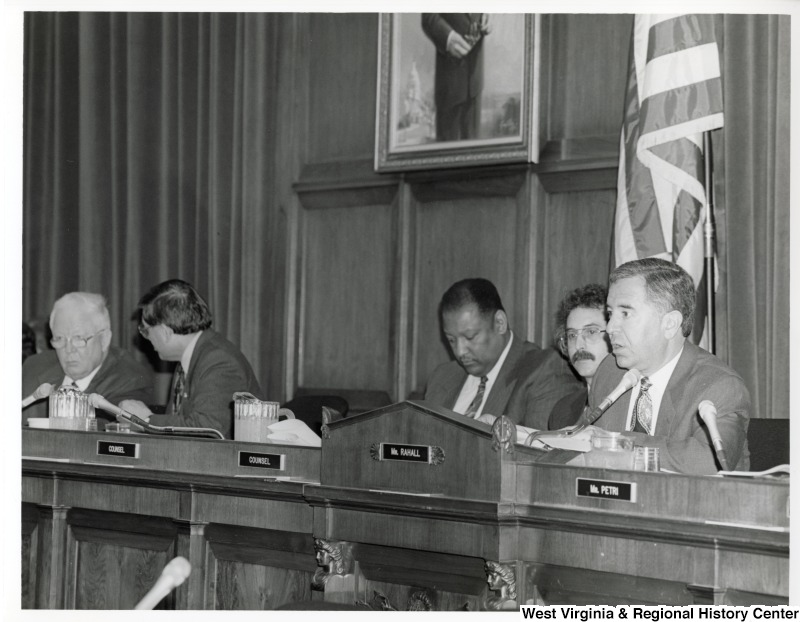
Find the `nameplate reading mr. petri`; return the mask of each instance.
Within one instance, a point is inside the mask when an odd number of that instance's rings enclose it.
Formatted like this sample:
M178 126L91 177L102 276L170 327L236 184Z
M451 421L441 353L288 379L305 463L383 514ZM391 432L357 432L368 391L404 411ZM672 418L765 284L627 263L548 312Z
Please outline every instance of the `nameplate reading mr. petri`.
M580 478L576 478L576 496L581 497L598 498L616 500L631 502L636 502L636 484L629 482L608 481Z
M139 444L137 443L114 442L106 441L97 441L97 455L130 458L139 459Z
M255 453L252 452L238 451L238 465L241 467L247 467L277 470L284 470L285 454L279 454Z

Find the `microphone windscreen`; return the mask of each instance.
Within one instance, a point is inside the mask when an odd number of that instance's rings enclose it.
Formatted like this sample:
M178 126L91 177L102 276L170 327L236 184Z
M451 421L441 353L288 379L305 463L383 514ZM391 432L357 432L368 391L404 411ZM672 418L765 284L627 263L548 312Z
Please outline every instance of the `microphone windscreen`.
M634 368L627 371L623 377L622 383L625 387L625 392L640 382L642 375L640 371Z
M191 572L191 564L186 558L179 556L171 560L165 567L162 572L162 576L169 576L173 581L174 586L181 585L190 574Z
M37 400L50 396L54 388L52 384L48 383L43 383L35 391L34 395Z
M713 403L709 400L704 400L699 403L698 409L699 413L704 422L709 417L716 417L717 413L716 408Z

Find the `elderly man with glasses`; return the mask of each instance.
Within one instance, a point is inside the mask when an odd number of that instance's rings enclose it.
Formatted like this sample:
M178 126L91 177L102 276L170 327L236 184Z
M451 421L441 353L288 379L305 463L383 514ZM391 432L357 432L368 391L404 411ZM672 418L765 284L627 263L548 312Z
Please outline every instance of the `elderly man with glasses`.
M590 284L570 291L561 302L556 313L556 329L558 333L558 341L561 351L567 358L575 371L584 379L586 386L562 398L554 407L548 422L548 429L559 429L576 423L587 404L588 394L595 374L600 364L611 351L606 333L606 316L605 312L607 291L604 286L597 284Z
M105 298L99 293L73 292L65 295L55 302L50 316L51 344L54 349L31 356L25 361L22 371L22 396L31 395L42 383L49 383L56 387L67 385L74 386L87 393L98 393L114 404L127 399L136 399L151 404L153 395L153 376L149 369L137 361L125 350L111 344L112 333ZM23 424L30 418L47 416L48 401L44 400L34 404L23 411ZM113 421L113 416L97 409L97 417Z

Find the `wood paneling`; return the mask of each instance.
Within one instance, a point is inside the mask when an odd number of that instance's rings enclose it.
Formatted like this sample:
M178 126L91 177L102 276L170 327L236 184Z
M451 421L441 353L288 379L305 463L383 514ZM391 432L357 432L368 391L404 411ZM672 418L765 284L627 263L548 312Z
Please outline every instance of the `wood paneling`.
M79 543L76 579L76 591L74 607L78 609L132 609L157 581L163 568L172 556L166 551L155 551L137 547L117 546L102 542L94 542L87 540ZM157 608L173 609L173 596L161 602Z
M414 346L417 374L412 390L420 391L424 388L428 377L438 365L450 359L450 353L442 336L438 308L441 297L448 287L458 280L474 277L488 278L494 283L508 312L512 329L518 330L520 320L513 312L517 303L515 286L518 276L518 246L517 231L518 206L515 197L491 196L485 197L445 201L439 200L418 204L416 212L414 298L416 306L413 313L413 322L415 329Z
M558 14L544 16L543 29L545 40L545 62L549 63L549 83L543 86L542 95L548 115L548 140L618 134L622 120L627 74L628 53L633 19L633 15Z
M568 192L548 195L544 215L544 247L543 251L544 285L540 293L544 314L541 319L544 332L552 331L554 327L553 317L560 301L566 293L575 288L590 283L607 284L612 250L611 241L616 195L615 191L588 191L584 192Z
M215 600L213 609L222 610L264 610L273 609L283 604L310 600L310 584L313 573L285 570L272 567L229 561L216 561L216 576L214 582L214 594Z
M393 393L393 346L392 313L394 301L393 284L395 252L394 211L391 206L372 205L361 207L347 207L304 211L303 275L301 299L301 330L299 363L300 367L299 386L382 390Z
M685 583L639 577L624 574L606 573L540 564L530 564L525 567L525 592L530 599L535 589L547 604L590 605L687 605L696 604Z
M308 45L310 54L308 107L309 113L309 161L314 162L373 155L378 36L378 14L315 13L311 14Z

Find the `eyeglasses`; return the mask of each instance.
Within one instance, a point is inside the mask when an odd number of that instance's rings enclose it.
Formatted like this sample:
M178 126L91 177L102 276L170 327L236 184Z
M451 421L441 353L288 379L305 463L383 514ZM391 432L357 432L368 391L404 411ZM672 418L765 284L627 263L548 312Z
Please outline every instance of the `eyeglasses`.
M55 336L50 340L51 345L56 349L60 349L64 348L71 343L74 348L79 349L85 348L90 340L106 330L108 330L105 328L94 334L87 337L83 337L75 336L71 337Z
M584 340L587 344L593 344L599 342L607 331L596 326L590 326L580 329L571 329L566 331L565 334L559 337L559 342L562 348L568 345L573 345L577 342L578 336L583 336Z

